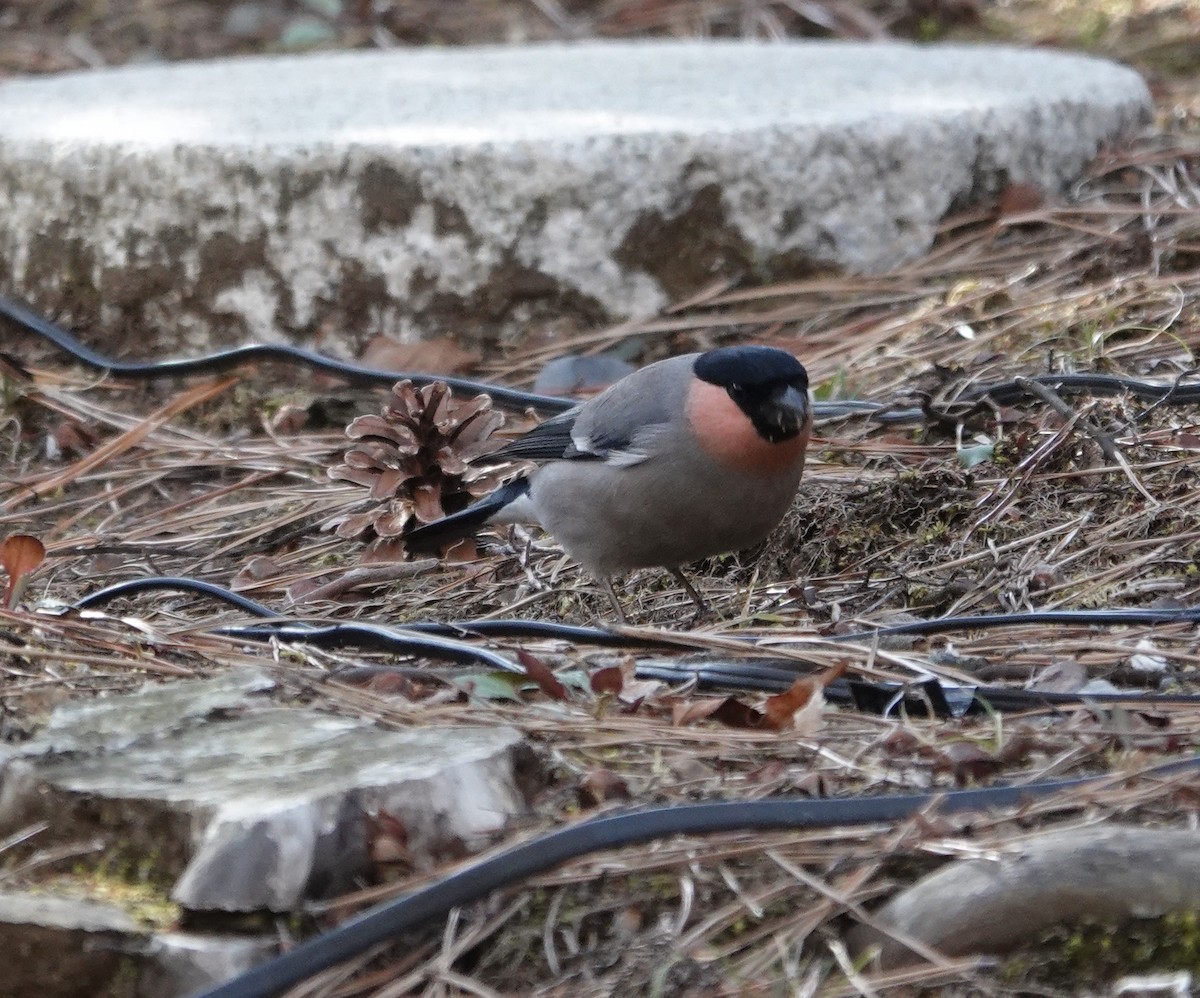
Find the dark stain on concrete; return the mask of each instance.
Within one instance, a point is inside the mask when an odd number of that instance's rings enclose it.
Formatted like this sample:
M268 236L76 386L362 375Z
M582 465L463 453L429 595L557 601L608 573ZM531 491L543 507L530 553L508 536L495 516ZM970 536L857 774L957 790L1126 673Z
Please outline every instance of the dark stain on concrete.
M458 335L462 342L477 345L486 351L500 344L502 328L514 339L521 335L521 329L514 328L514 321L529 324L568 319L583 327L600 324L610 320L608 312L597 299L566 286L553 276L518 262L510 255L493 270L484 283L468 296L434 291L426 306L419 311L417 319ZM429 276L418 274L417 278L427 284Z
M373 162L366 165L358 182L361 222L367 232L377 233L388 228L405 226L410 223L415 210L424 200L422 190L417 182L388 164Z
M65 221L53 221L44 230L33 235L29 242L28 262L25 270L23 293L29 300L53 301L56 312L68 314L75 323L93 325L99 318L101 295L95 278L96 268L95 255L86 239L70 233L71 225Z
M377 273L369 272L360 260L343 260L332 300L326 300L320 310L322 325L332 325L350 342L362 344L370 334L380 332L376 327L378 312L392 303L384 277Z
M806 221L806 214L802 206L796 205L785 210L782 214L782 235L785 239L795 234Z
M277 215L281 225L286 226L286 221L295 204L308 198L323 186L329 177L325 172L303 171L286 165L279 172L279 194Z
M245 274L250 270L265 269L269 266L266 233L262 233L251 239L240 239L227 232L218 232L208 237L199 247L199 274L195 283L195 291L198 296L210 297L227 288L238 286L243 282Z
M454 235L460 235L465 237L473 244L478 244L478 240L463 211L456 205L436 198L432 203L434 214L434 231L437 236L442 237Z
M669 215L653 210L643 213L628 230L614 257L623 266L644 271L654 277L665 292L673 298L680 298L695 292L717 278L734 276L752 269L754 260L753 250L736 226L729 221L722 199L721 188L716 184L709 184L697 190L681 210Z
M149 301L168 296L178 291L183 275L179 266L161 263L152 263L133 266L123 266L107 267L102 271L100 281L100 293L105 304L120 309L128 318L136 321L142 318L143 309Z

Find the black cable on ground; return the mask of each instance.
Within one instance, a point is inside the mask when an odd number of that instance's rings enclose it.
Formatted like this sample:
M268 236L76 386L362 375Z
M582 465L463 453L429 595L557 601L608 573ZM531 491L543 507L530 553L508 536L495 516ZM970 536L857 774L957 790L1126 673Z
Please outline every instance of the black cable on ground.
M167 590L190 592L218 599L264 620L262 624L221 626L212 632L251 641L297 641L320 647L359 647L458 662L478 662L510 673L525 674L523 667L494 652L454 639L466 637L538 638L613 647L685 649L685 642L544 621L494 620L452 622L417 622L398 629L365 622L312 623L285 618L263 604L210 582L184 577L150 577L113 584L78 600L72 608L81 610L140 593ZM846 703L874 713L885 713L901 704L915 712L930 709L940 717L991 709L1005 711L1036 709L1052 705L1157 703L1162 704L1200 704L1200 696L1185 694L1109 693L1084 694L952 685L931 676L906 685L840 681L827 688L826 694L833 702ZM822 640L869 643L879 636L933 633L1035 623L1104 626L1200 621L1200 608L1148 610L1054 611L950 617L828 637ZM789 659L760 658L719 662L638 662L636 677L676 683L696 682L709 688L781 692L789 688L804 669L804 663ZM731 636L730 639L754 648L757 641L751 636Z
M421 373L384 371L336 359L298 347L281 344L251 344L193 358L158 361L124 361L109 357L85 345L77 337L16 301L0 296L0 318L5 318L27 332L37 335L86 366L125 377L145 379L219 372L256 360L286 361L362 383L387 384L406 379L422 385L442 381L458 392L489 394L498 404L518 409L530 408L547 415L563 412L577 404L574 400L542 395L467 379ZM1102 396L1127 393L1156 404L1190 404L1200 401L1200 385L1165 385L1112 375L1086 373L1037 376L998 383L969 386L957 400L1009 404L1032 398L1025 384L1042 384L1062 394L1090 393ZM863 399L815 403L814 414L819 420L861 414L888 424L924 423L926 416L923 408L899 408Z
M85 610L119 597L146 591L170 590L191 592L216 598L267 621L261 625L232 625L214 628L212 633L255 641L277 640L309 643L321 647L355 646L457 662L479 663L504 671L525 675L525 669L501 655L475 645L426 633L362 622L312 623L282 617L266 606L225 588L202 580L180 577L151 577L114 584L72 603L72 609Z
M589 854L676 835L772 831L896 822L934 805L940 813L958 813L1016 806L1079 789L1094 787L1120 776L1107 775L1027 784L936 793L816 800L807 798L748 801L727 801L638 809L590 819L518 845L447 876L429 886L380 905L226 983L197 994L194 998L266 998L411 929L428 928L452 909L482 899L490 893ZM1141 775L1163 777L1189 771L1200 765L1200 757L1157 766Z
M869 642L881 637L905 635L925 636L949 632L1034 624L1093 626L1148 625L1171 623L1200 623L1200 607L1094 610L1060 610L954 616L916 621L820 637L825 642ZM511 619L491 619L470 621L408 623L402 630L450 636L525 637L556 639L622 647L681 646L685 635L676 641L546 621ZM72 604L73 609L87 609L121 597L149 591L176 590L208 595L262 618L291 622L266 606L214 583L187 577L147 577L116 583L86 596ZM751 636L723 635L724 639L753 644L757 641Z
M214 373L231 369L252 361L283 361L344 378L354 383L391 384L406 379L422 386L440 380L456 391L467 393L487 393L499 404L522 410L527 407L546 414L562 413L577 404L575 400L542 395L450 376L385 371L335 359L303 348L281 344L253 344L215 352L201 357L150 362L122 361L93 350L65 330L13 300L0 296L0 316L8 319L26 331L39 336L84 365L122 377L144 379Z

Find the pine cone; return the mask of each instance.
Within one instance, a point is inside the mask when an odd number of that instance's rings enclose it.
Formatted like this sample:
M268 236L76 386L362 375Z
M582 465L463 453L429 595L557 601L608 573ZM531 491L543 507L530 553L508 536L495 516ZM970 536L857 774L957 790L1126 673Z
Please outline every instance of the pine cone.
M344 538L357 538L369 530L379 539L398 538L413 519L427 524L467 505L472 498L490 492L499 484L497 472L469 468L471 460L497 449L500 443L491 437L504 422L503 414L493 410L490 396L482 395L458 404L445 382L434 382L418 390L407 380L396 383L380 414L356 417L346 429L347 436L358 442L343 454L343 462L328 469L329 478L348 481L369 489L370 510L347 515L338 525L335 533Z

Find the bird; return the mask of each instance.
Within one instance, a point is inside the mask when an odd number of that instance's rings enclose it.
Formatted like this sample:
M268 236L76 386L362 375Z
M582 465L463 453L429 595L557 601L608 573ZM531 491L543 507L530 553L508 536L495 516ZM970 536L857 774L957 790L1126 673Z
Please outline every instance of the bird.
M807 371L791 353L771 346L737 345L663 359L630 373L593 398L547 420L483 460L534 462L534 467L461 511L413 529L403 540L413 553L436 551L489 525L524 523L540 526L605 589L619 621L627 622L611 578L635 569L661 567L673 574L697 607L697 620L708 612L704 601L681 568L710 556L748 548L766 538L790 508L801 481L812 422Z

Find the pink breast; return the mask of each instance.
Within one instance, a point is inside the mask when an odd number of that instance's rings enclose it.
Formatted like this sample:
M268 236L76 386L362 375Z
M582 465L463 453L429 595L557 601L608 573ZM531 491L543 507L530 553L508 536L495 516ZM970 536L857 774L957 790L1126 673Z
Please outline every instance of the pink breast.
M723 388L696 379L689 392L686 407L687 417L692 431L703 450L724 466L743 473L769 475L803 464L808 438L808 428L791 440L773 444L761 436L748 418Z

